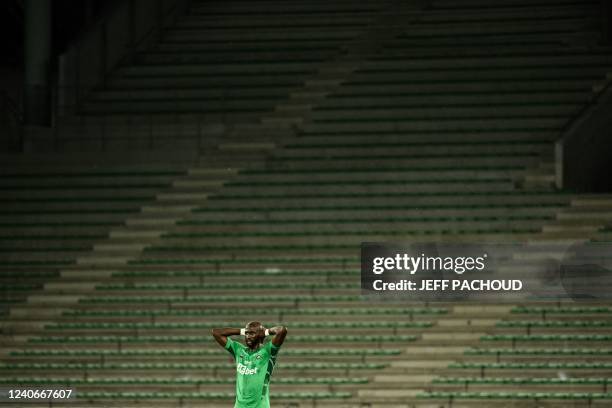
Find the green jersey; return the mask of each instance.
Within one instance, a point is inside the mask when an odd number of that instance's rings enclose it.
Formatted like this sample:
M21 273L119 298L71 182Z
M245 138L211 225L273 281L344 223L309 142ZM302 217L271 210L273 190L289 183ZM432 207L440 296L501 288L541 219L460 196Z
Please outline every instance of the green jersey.
M236 341L231 340L228 336L225 348L233 357L236 363L236 400L234 408L269 408L269 382L276 362L276 358L280 347L274 346L271 341L254 351Z

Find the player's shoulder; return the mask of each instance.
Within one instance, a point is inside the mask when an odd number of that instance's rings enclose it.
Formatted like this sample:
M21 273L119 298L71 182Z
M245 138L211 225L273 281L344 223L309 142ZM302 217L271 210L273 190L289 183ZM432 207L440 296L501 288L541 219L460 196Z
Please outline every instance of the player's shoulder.
M248 348L239 341L233 340L234 347L241 350Z
M270 353L276 353L282 347L274 345L272 341L268 341L270 342L266 343L266 350Z
M229 337L227 339L226 348L228 349L232 348L233 349L244 349L245 347L243 344L238 341L234 340Z

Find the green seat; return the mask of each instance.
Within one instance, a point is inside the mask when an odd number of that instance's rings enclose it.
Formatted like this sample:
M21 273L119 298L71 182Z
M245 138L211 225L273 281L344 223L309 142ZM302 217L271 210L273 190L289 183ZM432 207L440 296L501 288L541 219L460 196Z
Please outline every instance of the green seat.
M579 400L586 399L590 400L595 399L612 399L612 393L572 393L550 392L534 392L532 393L526 392L442 392L423 392L418 395L419 398L438 399L535 399L533 400L546 399Z
M517 307L512 309L511 313L520 314L588 314L603 314L612 313L612 308L608 307Z
M464 354L469 355L498 355L521 356L527 356L531 355L535 356L542 355L560 356L569 355L603 355L612 355L612 349L589 349L583 348L579 349L575 348L554 348L522 349L518 348L512 349L488 349L470 348L464 351Z
M88 329L164 329L172 330L175 329L208 329L218 327L241 327L241 322L234 321L232 322L210 322L188 323L90 323L86 322L80 323L60 323L46 324L45 329L57 330ZM432 322L413 322L391 321L376 321L372 322L364 321L359 322L292 322L290 327L297 328L310 328L314 329L321 328L365 328L427 328L432 326ZM268 324L267 326L271 327L276 326L276 324Z
M612 363L574 363L563 362L559 363L453 363L449 364L448 368L471 369L551 369L608 369L612 368Z
M128 377L106 378L85 378L29 377L0 378L0 384L103 384L202 384L234 384L236 379L232 376L223 378L170 378L150 378ZM354 377L350 378L340 377L317 377L311 378L289 377L273 379L275 384L364 384L368 382L367 377Z
M82 399L234 399L234 393L212 392L184 393L185 392L162 393L158 392L81 392L77 394L77 398ZM348 392L323 392L311 393L307 392L299 393L287 393L279 392L270 396L274 399L342 399L352 397L352 394Z
M560 334L556 335L485 335L481 337L481 341L603 341L605 342L612 341L612 335L606 335L572 334Z
M64 356L68 357L75 356L160 356L219 356L219 351L215 349L193 350L169 349L163 349L161 350L125 350L121 351L111 350L38 350L12 351L8 354L12 356ZM386 356L399 355L402 351L398 349L366 349L329 348L325 349L293 349L283 350L283 355L292 356Z
M603 328L612 326L612 321L552 321L505 321L497 322L495 326L502 327L520 327L553 328Z
M104 284L96 286L96 290L130 291L137 290L157 290L162 291L166 290L189 289L208 289L212 290L219 289L293 289L357 289L360 287L358 284L340 283L254 283L250 284L246 283L222 284L141 284Z
M437 384L492 384L515 385L541 384L546 385L572 385L595 384L607 384L612 383L612 378L604 378L600 377L596 378L591 377L587 378L519 378L497 377L440 377L432 380L432 383Z
M279 314L292 315L311 315L315 316L326 315L376 315L380 314L385 315L399 315L403 316L424 315L442 315L448 313L448 309L440 308L363 308L358 307L352 308L339 307L335 308L321 308L310 307L286 311L288 310L284 309L271 308L269 309L249 308L249 313L261 315ZM144 316L199 316L242 315L246 312L242 309L216 309L212 310L208 309L186 309L182 310L69 310L62 313L63 316L95 316L99 317Z
M316 296L314 295L288 296L214 296L196 296L186 297L169 296L145 297L137 296L115 297L92 297L79 299L79 303L85 304L142 303L165 303L169 302L176 303L205 302L228 302L232 303L239 302L255 302L259 301L263 302L282 301L288 302L305 301L321 302L340 301L356 301L360 300L360 296Z
M23 369L42 370L72 370L76 369L95 370L147 370L170 369L199 369L203 370L216 369L233 369L235 365L228 363L0 363L0 367L4 370L19 370ZM287 363L281 364L284 370L325 369L342 369L346 370L353 369L357 370L364 369L381 369L386 367L386 364L374 363L326 363L314 362L312 363Z
M28 338L28 343L51 343L55 344L70 343L144 343L184 343L209 344L211 340L207 334L202 336L113 336L70 336L64 337L56 336L34 337ZM366 336L342 335L292 335L291 340L293 342L307 343L324 342L361 342L365 343L394 342L400 343L404 342L417 340L418 336L408 335L384 336L364 335Z

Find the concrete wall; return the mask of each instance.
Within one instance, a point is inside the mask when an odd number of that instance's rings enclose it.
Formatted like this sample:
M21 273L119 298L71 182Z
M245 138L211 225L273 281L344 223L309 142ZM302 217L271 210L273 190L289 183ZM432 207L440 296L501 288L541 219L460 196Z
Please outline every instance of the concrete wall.
M561 139L556 143L557 187L580 192L612 192L612 139L612 81L608 81L608 86L600 95L598 99L565 131Z

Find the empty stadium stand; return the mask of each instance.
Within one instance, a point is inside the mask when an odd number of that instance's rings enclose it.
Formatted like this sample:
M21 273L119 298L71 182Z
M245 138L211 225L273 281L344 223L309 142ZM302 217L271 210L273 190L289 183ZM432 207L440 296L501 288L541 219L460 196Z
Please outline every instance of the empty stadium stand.
M39 162L22 158L0 164L0 275L3 285L0 361L0 385L73 386L78 394L71 407L227 407L232 405L234 374L229 358L210 337L211 327L240 326L255 318L267 325L285 323L289 330L271 385L273 407L606 407L612 405L612 305L597 303L397 303L365 301L360 295L359 244L365 241L519 242L609 240L612 196L580 194L555 188L553 142L601 89L612 69L612 49L599 44L599 1L557 0L309 1L197 1L151 48L120 68L82 104L79 114L61 119L59 145L63 150L87 150L102 143L109 151L154 146L171 150L194 136L200 140L197 163L103 164Z

